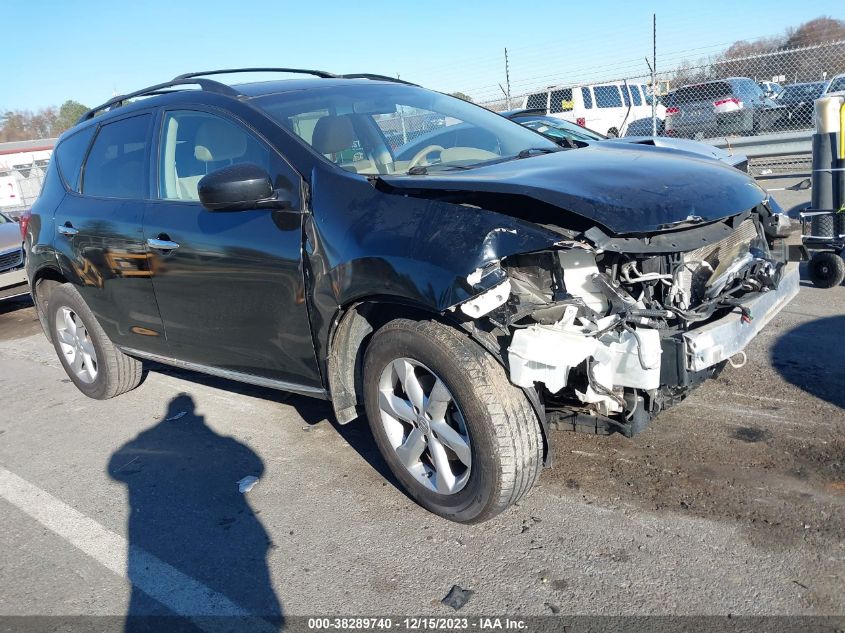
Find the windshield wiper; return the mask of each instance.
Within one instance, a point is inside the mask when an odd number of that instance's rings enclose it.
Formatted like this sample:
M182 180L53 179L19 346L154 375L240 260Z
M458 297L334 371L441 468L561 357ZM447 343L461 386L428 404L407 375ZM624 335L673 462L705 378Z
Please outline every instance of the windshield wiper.
M436 164L438 165L419 166L415 166L409 169L407 173L409 175L428 175L429 170L436 171L469 170L475 166L473 165L450 165Z
M554 148L547 148L528 148L520 151L516 156L517 159L522 159L530 157L534 153L543 153L541 154L554 153L562 150L558 147Z

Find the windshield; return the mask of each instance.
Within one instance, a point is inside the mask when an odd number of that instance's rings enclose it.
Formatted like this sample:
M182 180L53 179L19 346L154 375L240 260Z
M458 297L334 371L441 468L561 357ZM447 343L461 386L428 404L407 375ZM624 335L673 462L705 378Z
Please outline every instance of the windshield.
M546 152L559 150L554 143L497 114L459 99L417 87L370 82L349 84L257 97L253 102L324 157L344 169L364 175L408 173L421 175L435 170L464 169L509 159L526 158L533 151Z
M581 126L563 120L550 117L517 117L515 121L546 136L556 139L582 141L602 140L607 137Z
M779 96L778 100L782 102L796 102L814 100L820 96L824 88L824 83L813 83L811 84L799 84L787 86Z

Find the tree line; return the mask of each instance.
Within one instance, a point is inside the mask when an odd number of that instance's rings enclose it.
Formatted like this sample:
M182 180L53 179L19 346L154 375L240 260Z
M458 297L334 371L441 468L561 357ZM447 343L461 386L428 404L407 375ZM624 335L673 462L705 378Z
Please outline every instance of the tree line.
M787 30L780 35L748 42L744 40L737 41L717 55L695 61L685 60L670 74L670 83L673 88L688 84L735 76L749 77L758 81L768 80L783 75L785 83L819 81L845 71L845 21L828 17L819 17Z
M73 126L88 109L85 105L73 100L67 100L59 107L54 106L35 111L24 110L6 111L0 118L0 142L19 141L57 137L63 132Z

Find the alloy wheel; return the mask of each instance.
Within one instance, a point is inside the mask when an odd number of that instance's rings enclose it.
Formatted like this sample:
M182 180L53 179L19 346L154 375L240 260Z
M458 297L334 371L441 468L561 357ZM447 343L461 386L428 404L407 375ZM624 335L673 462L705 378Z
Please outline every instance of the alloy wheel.
M379 383L379 411L384 431L400 462L419 483L436 493L447 495L455 494L465 487L470 475L472 458L470 437L463 414L445 383L427 366L408 358L399 358L388 364L381 373Z
M61 306L58 310L56 316L56 332L61 350L71 370L78 379L87 384L93 383L97 376L97 358L96 351L89 333L83 322L73 310L65 306Z

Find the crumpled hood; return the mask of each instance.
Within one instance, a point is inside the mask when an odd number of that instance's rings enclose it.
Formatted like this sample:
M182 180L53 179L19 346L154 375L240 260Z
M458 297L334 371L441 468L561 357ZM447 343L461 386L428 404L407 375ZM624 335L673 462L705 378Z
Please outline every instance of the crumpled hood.
M748 159L745 155L732 153L720 148L698 141L687 139L658 136L635 136L616 138L600 141L607 144L634 144L669 149L695 156L702 156L718 160L733 165Z
M767 198L766 193L745 173L711 159L682 155L670 149L632 144L597 143L578 150L567 150L470 169L438 172L420 176L384 175L379 178L398 193L413 195L414 191L473 192L527 196L581 216L595 222L615 234L633 234L660 231L691 219L706 222L729 217L753 208ZM565 215L552 212L541 222L567 228Z

